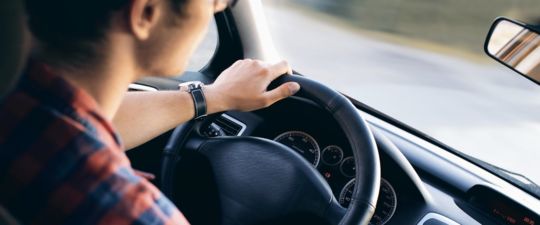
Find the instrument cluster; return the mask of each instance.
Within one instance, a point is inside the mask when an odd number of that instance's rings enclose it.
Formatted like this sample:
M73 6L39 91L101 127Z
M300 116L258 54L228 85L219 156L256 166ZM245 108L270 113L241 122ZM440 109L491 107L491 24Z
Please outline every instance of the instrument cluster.
M276 136L274 140L289 147L301 155L316 168L328 182L340 204L344 207L348 207L350 203L355 183L356 167L354 158L350 149L342 147L337 144L332 144L321 147L316 139L311 135L303 131L287 131ZM389 221L396 209L397 205L397 197L393 187L387 180L382 179L379 200L376 211L370 223L372 225L382 225Z
M337 145L328 145L321 149L316 139L304 132L300 131L288 131L277 136L274 140L283 144L291 148L300 154L316 168L326 169L325 172L335 172L327 169L333 168L339 171L340 175L347 178L351 178L355 176L355 171L356 169L354 159L350 153L346 155L343 149ZM328 174L323 174L327 179L332 173Z

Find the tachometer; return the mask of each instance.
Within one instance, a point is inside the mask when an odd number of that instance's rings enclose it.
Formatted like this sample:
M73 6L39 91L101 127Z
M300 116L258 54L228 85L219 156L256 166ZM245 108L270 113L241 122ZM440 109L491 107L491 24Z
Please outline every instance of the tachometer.
M316 167L318 166L320 159L320 155L321 155L319 146L315 139L307 133L299 131L290 131L279 135L274 140L283 144L291 148L302 155L303 157Z
M322 161L326 164L332 166L336 165L340 163L344 156L343 150L340 147L335 145L330 145L332 146L328 146L322 150Z
M391 218L395 212L397 205L397 197L396 193L394 189L389 182L381 178L380 192L379 193L378 200L375 212L369 224L372 225L383 225L387 223ZM339 197L339 203L344 207L348 207L350 203L352 196L355 182L354 178L353 180L349 181L342 190Z

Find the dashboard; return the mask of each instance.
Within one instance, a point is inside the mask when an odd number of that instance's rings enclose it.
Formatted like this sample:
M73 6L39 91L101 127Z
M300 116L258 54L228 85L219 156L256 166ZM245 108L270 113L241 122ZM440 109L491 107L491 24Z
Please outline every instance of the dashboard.
M476 186L457 198L449 197L448 190L426 172L415 169L392 142L379 133L375 132L376 141L380 151L382 176L381 181L381 187L375 212L370 223L372 225L399 224L438 224L442 225L473 224L534 225L540 223L537 214L528 211L503 195L483 186ZM233 123L240 123L237 129L243 129L242 135L256 136L274 140L289 147L301 155L318 170L330 186L336 199L344 208L349 205L355 182L354 177L356 168L348 142L341 130L325 112L312 102L297 98L291 98L275 104L270 108L250 113L229 112L226 116L230 122L224 123L223 119L210 125L207 129L220 128L226 127L225 131L213 132L215 133L235 135L230 131ZM449 219L447 210L458 212L460 219ZM447 198L446 205L439 202L433 202L434 195L436 201ZM438 208L441 213L432 213Z
M425 141L390 126L384 126L384 122L375 123L378 119L368 117L380 154L382 178L380 194L375 213L370 224L409 224L428 225L439 224L446 225L467 224L534 225L540 224L539 210L540 206L538 199L525 194L509 184L502 181L492 174L475 166L460 158ZM210 137L217 136L255 136L277 141L291 148L301 155L316 168L329 184L335 197L343 207L347 207L354 184L354 172L357 166L349 160L352 155L348 142L341 130L325 112L312 102L294 97L279 102L268 108L252 112L227 112L216 118L198 132ZM159 174L159 152L154 149L163 146L169 136L165 135L128 153L134 167ZM196 194L197 189L190 189L187 196L195 196L193 201L185 204L195 204L201 202L201 209L208 209L208 203L211 199L205 189ZM192 216L203 210L185 210L179 203L179 207L193 224L211 224L209 223L197 223ZM199 217L209 218L208 210ZM199 174L188 173L200 180Z

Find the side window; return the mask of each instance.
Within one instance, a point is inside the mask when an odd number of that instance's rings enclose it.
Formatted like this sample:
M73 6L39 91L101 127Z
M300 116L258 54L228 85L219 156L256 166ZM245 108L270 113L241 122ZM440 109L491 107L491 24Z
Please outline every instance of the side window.
M190 59L188 64L187 71L198 71L208 64L217 48L218 42L218 36L217 27L214 19L209 26L207 34Z

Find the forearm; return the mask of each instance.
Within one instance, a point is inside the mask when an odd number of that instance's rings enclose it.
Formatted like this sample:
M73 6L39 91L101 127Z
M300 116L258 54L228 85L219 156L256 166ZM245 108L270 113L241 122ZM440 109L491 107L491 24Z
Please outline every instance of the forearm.
M194 117L194 106L192 98L190 94L186 92L176 91L160 91L156 92L127 92L113 120L115 126L121 137L126 149L131 149L152 139L167 131L172 129L182 123L186 122ZM226 110L215 103L217 98L210 89L209 87L205 87L204 91L207 99L209 114L221 111Z
M194 108L192 104L191 96L188 93L176 91L161 91L157 92L127 92L119 108L114 117L113 122L123 141L126 149L131 149L159 135L192 118L194 114Z

